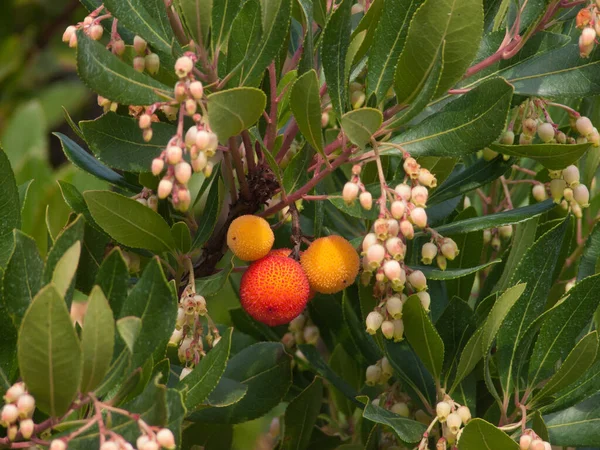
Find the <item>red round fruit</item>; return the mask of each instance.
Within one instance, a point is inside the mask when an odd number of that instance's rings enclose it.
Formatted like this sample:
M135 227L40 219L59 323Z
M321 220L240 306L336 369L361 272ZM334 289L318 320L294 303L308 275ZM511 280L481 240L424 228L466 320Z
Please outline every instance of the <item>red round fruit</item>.
M256 320L271 326L286 324L299 315L305 309L309 296L309 282L300 264L291 258L274 255L269 255L251 264L242 277L240 287L241 304L248 314Z

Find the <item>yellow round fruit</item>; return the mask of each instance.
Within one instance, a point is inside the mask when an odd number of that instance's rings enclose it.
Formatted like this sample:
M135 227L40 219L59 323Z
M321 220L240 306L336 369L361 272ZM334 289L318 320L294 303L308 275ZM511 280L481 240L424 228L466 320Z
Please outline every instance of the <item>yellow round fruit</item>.
M244 261L254 261L264 257L270 252L274 242L274 235L268 222L264 219L258 216L250 215L246 215L236 218L230 225L227 234L227 242L228 246L237 257Z
M338 292L342 290L353 283L359 271L360 260L357 252L348 241L340 236L332 235L315 240L301 256L301 264L309 280L310 285L313 290L320 293L331 294Z

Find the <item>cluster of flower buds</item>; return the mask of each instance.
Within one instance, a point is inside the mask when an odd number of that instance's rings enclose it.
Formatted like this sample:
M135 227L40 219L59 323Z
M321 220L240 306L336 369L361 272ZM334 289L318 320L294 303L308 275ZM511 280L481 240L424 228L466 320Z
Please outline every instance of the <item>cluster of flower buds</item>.
M436 405L436 410L437 420L443 425L443 438L438 441L438 447L440 443L454 445L460 438L462 431L462 427L468 423L471 419L471 414L470 409L466 406L460 406L447 396L446 399ZM446 448L445 446L440 448Z
M592 2L589 5L578 12L576 19L576 27L582 30L579 40L580 57L589 57L595 46L597 36L600 32L600 1Z
M513 225L505 225L497 228L489 229L484 230L483 235L483 241L485 245L491 243L492 248L496 251L499 251L502 247L502 242L510 240L512 236L513 232Z
M358 197L361 206L366 210L371 210L373 203L372 194L366 190L364 184L360 181L361 165L354 165L352 168L352 178L344 186L342 193L342 197L346 204L352 205Z
M149 433L143 432L136 441L136 446L137 450L158 450L162 448L169 450L175 449L176 447L174 435L168 428L163 428L154 433ZM118 446L115 448L105 449L107 450L120 450ZM148 427L146 425L144 429L145 432ZM101 450L105 450L103 447Z
M309 318L306 313L302 313L289 323L289 332L283 336L282 341L286 348L291 348L295 345L300 344L307 344L316 345L320 337L320 333L319 329Z
M521 436L519 441L520 449L523 450L552 450L551 444L541 438L531 429L527 429Z
M77 31L81 29L93 40L99 40L102 38L104 30L101 21L112 17L110 13L100 15L100 13L105 7L101 6L85 17L83 21L76 24L68 26L65 30L62 37L62 41L69 44L71 48L77 47Z
M22 439L26 440L30 439L34 431L34 424L32 417L35 407L35 399L27 392L23 382L18 382L10 387L4 396L4 405L0 413L0 425L7 428L7 435L10 441L16 440L19 431Z
M369 386L374 386L377 384L386 384L389 379L393 376L393 369L389 361L386 357L384 357L376 363L367 367L365 375L365 383Z
M581 135L576 139L576 143L584 143L588 142L592 144L596 147L600 146L600 134L597 128L594 126L589 118L585 116L581 116L577 117L571 117L571 127Z
M550 194L556 204L561 204L564 209L570 208L573 214L578 218L582 218L582 208L588 207L590 195L588 188L584 185L580 183L580 175L579 170L576 165L571 165L561 171L549 171L551 179L549 184Z
M150 50L146 41L142 37L135 35L133 42L133 47L136 55L133 59L133 67L136 71L141 72L147 71L149 74L154 75L160 70L160 59L158 55ZM117 54L120 50L120 45L119 43L115 49L114 43L112 47Z
M431 241L423 245L421 252L421 260L423 264L430 265L435 260L438 267L442 270L446 269L448 260L453 261L459 253L458 246L454 240L448 237L444 237L438 234L434 234Z
M175 71L180 79L176 84L174 90L174 102L162 105L161 109L169 119L175 119L177 108L180 108L178 134L173 136L160 156L153 160L151 170L156 177L164 173L158 187L158 197L162 199L171 196L173 204L179 211L186 212L190 205L191 197L187 185L193 172L203 172L207 178L211 175L215 162L214 158L218 147L218 138L208 127L202 115L196 112L199 104L203 109L202 100L204 93L203 84L194 78L193 72L196 56L189 52L177 60L175 64ZM145 140L151 139L152 115L158 106L156 104L147 108L145 113L139 117L139 126L143 131ZM183 136L183 113L192 117L194 124ZM183 158L187 152L190 156L191 164Z
M409 405L410 397L405 393L400 391L400 385L396 383L391 385L389 389L386 389L383 395L373 400L372 403L377 406L387 409L396 414L402 417L409 418L411 415L411 409ZM386 359L385 365L389 364Z
M141 193L134 197L136 201L143 205L148 207L156 212L158 209L158 197L149 190L144 188Z

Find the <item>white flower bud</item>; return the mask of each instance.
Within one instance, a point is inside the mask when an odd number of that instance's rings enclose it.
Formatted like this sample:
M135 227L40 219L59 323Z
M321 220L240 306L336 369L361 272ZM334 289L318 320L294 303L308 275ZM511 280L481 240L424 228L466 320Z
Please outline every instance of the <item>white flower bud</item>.
M69 43L69 47L72 48L76 48L78 43L77 36L77 35L78 34L74 33L70 36Z
M580 41L581 45L586 46L593 45L596 37L596 32L594 28L590 27L587 27L582 30Z
M329 122L329 116L328 112L323 112L321 115L321 126L322 128L326 128Z
M362 248L363 252L367 252L368 249L373 245L378 243L378 241L377 236L373 233L368 233L364 238L362 244Z
M502 135L499 142L502 144L507 145L513 145L514 143L515 135L513 131L509 130L506 130Z
M390 210L391 213L393 218L400 220L404 217L405 210L405 206L404 201L400 200L396 200L391 203Z
M191 203L191 195L188 189L179 189L177 193L178 201L176 205L177 210L184 212L188 210Z
M210 132L208 136L209 136L208 146L207 146L206 150L210 156L214 155L214 154L218 147L218 138L216 134L211 132Z
M365 383L370 386L373 386L379 383L381 377L382 371L380 367L376 365L371 365L367 367L366 372L366 378Z
M139 36L135 35L133 42L133 46L136 53L140 55L145 53L147 47L147 43L144 39Z
M206 168L208 164L208 160L206 155L204 152L200 152L195 159L192 159L191 164L194 171L194 172L198 173L202 171Z
M164 199L168 197L171 193L173 188L173 182L170 180L165 178L160 181L158 187L157 194L160 199Z
M528 145L532 143L533 139L533 137L525 133L521 133L519 137L519 144L522 145Z
M409 408L407 404L403 402L399 402L392 405L391 410L394 413L406 418L408 418L410 414L410 412Z
M435 188L437 185L437 180L435 176L427 169L421 167L418 178L419 183L430 188Z
M405 238L409 240L413 239L414 237L414 228L412 224L407 220L402 220L400 224L400 231Z
M400 198L401 199L406 201L410 200L412 190L409 185L402 183L403 184L398 184L395 188L396 193Z
M446 258L442 255L438 254L436 257L436 263L439 268L443 271L446 270L447 266L447 262Z
M198 131L197 127L194 125L187 130L185 137L185 145L189 148L190 148L197 143L196 142Z
M574 165L570 165L562 171L562 176L564 180L569 186L573 186L578 184L580 180L580 173L578 167Z
M564 189L563 194L564 199L569 202L573 200L573 190L570 188L568 187Z
M411 192L411 199L413 203L417 206L425 206L428 198L428 191L426 187L422 186L415 186Z
M531 442L530 449L531 450L545 450L544 442L540 439L535 439Z
M188 116L192 116L196 113L197 109L197 104L196 100L192 99L189 99L185 101L185 107L186 113Z
M461 417L456 413L450 413L446 419L446 423L452 434L456 435L460 429L462 422Z
M149 54L145 56L145 67L148 72L152 75L154 75L158 73L160 66L160 60L159 56L155 53L149 53Z
M423 245L421 253L422 253L422 262L427 265L431 264L434 258L437 256L438 250L437 246L433 243L429 242Z
M425 228L427 225L427 215L425 211L422 207L415 207L410 213L410 219L413 224L420 228Z
M417 179L419 174L420 166L414 158L410 157L409 157L404 160L403 167L405 172L409 177L413 179Z
M192 369L187 367L184 367L181 372L180 375L179 379L181 380L183 379L192 372Z
M183 152L181 148L178 146L170 145L172 146L167 147L166 152L166 158L168 163L172 165L174 165L180 162L181 161Z
M381 326L383 322L384 318L383 318L382 314L377 311L373 311L368 314L366 321L366 330L369 334L374 335Z
M532 436L527 434L523 434L525 435L521 435L519 445L520 443L520 450L529 450L531 446L531 444L533 440Z
M186 185L191 177L192 171L191 165L184 161L180 161L175 167L174 171L175 177L180 184Z
M214 162L210 160L208 160L205 167L203 171L205 178L210 178L211 175L214 167Z
M422 271L416 270L408 275L408 280L412 287L417 291L421 291L427 288L427 281L425 276Z
M388 260L384 262L383 266L383 270L385 275L390 281L399 280L401 276L402 269L398 261L391 259L393 260Z
M21 418L25 418L30 416L33 412L35 408L35 400L32 395L27 394L23 394L25 395L21 395L17 401L17 407Z
M547 195L545 186L542 184L537 184L533 186L532 190L532 194L535 200L539 202L541 202L547 199Z
M403 340L404 326L403 322L401 319L397 319L393 321L394 327L394 334L393 336L394 342L399 342Z
M369 265L373 270L378 268L381 264L385 256L385 251L384 247L380 244L371 245L367 251L366 256Z
M444 238L441 247L441 252L445 258L451 261L455 259L456 256L458 256L459 252L456 242L449 238Z
M70 42L72 36L76 33L77 29L74 25L69 25L65 30L62 37L62 41L66 43Z
M438 419L441 423L444 423L447 419L449 415L451 412L451 405L447 402L443 401L436 404L436 412Z
M347 182L344 186L342 193L343 201L348 205L353 204L356 199L358 195L359 190L359 186L355 183Z
M460 417L463 424L468 424L471 419L471 414L470 409L466 406L460 406L457 410L456 412L459 416Z
M429 293L425 291L421 291L416 294L418 296L422 306L425 311L428 312L430 311L431 298Z
M566 182L562 179L552 179L550 183L550 189L551 195L555 203L560 203L563 197L563 193L566 186Z
M381 328L382 333L386 339L392 339L393 337L394 330L394 326L393 322L387 320L382 323Z
M183 331L182 329L178 329L176 328L173 332L169 340L169 344L171 345L178 346L181 341L183 335Z
M1 420L6 423L9 424L15 423L19 416L19 412L16 405L12 404L8 404L3 407L0 416Z
M369 192L362 192L359 197L359 201L363 209L367 210L371 210L372 208L373 201L372 194Z
M400 297L396 295L389 297L386 301L386 311L395 319L401 319L402 317L403 303Z
M210 141L210 133L204 130L199 130L197 133L196 141L196 145L199 151L204 151L208 148Z
M393 375L393 368L390 363L387 357L383 357L381 360L381 364L382 372L385 376L389 378Z
M405 256L406 252L406 246L400 238L396 237L389 237L385 242L385 246L388 253L395 259L399 261L403 260ZM412 227L410 223L408 224Z
M116 55L121 56L123 55L126 49L126 47L125 42L121 39L117 39L112 42L112 49Z
M582 116L580 116L576 121L575 125L577 130L581 135L585 137L593 132L594 127L591 121L588 117Z
M544 450L552 450L552 447L550 443L545 441L544 442Z
M523 121L522 125L524 133L525 134L532 137L536 132L537 128L537 121L532 118L528 118Z
M547 122L542 124L538 127L538 128L537 132L539 137L543 142L547 143L553 140L555 136L555 130L552 124Z
M143 113L139 118L138 124L141 130L142 129L147 129L151 127L151 117L149 114Z
M596 128L595 127L593 131L588 137L588 141L596 147L600 146L600 134Z
M193 70L194 64L191 58L187 56L183 56L178 58L175 64L175 72L179 78L184 78Z
M307 318L304 314L300 314L300 315L293 319L289 324L289 329L292 331L302 331L306 323Z
M189 88L191 95L197 100L201 99L203 95L203 84L199 81L195 81L191 83L190 82Z
M170 450L175 449L176 445L175 444L175 439L173 434L168 428L162 428L156 435L157 442L166 449Z
M104 31L102 26L103 25L97 24L90 26L89 32L89 36L94 40L99 40L102 38L103 32Z
M28 440L32 436L34 429L34 423L32 419L25 419L20 421L19 428L22 435L24 439Z
M505 239L509 239L512 237L513 229L512 225L503 225L505 226L498 227L498 232L501 238Z
M65 442L61 439L55 439L51 441L51 442L49 450L66 450L67 448L67 446Z
M24 385L22 382L18 382L13 385L9 388L4 396L4 399L6 403L12 403L17 401L19 397L25 393Z
M590 194L588 188L582 184L578 184L573 190L573 198L581 207L585 207L589 206L589 200Z
M320 336L319 328L313 325L309 325L304 328L303 335L303 337L306 343L313 345L317 343Z
M159 158L155 158L154 160L153 158L151 170L153 175L157 176L161 173L164 168L164 162L163 160Z
M133 60L133 68L138 72L143 72L145 69L145 58L142 56L135 56Z
M119 445L116 443L112 441L106 441L100 446L100 450L119 450Z

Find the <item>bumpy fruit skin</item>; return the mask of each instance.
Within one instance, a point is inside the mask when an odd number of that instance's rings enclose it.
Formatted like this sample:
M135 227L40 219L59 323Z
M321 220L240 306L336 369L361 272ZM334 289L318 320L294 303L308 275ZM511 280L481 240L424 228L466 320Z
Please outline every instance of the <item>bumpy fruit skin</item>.
M241 304L248 314L258 321L271 326L286 324L302 313L309 299L309 282L300 264L291 258L274 255L269 255L251 264L242 277L240 287Z
M332 235L315 240L301 256L301 263L310 283L311 288L317 292L325 294L332 294L340 291L353 283L358 273L360 261L357 251L352 246L349 242L340 236Z
M278 249L273 249L267 254L270 256L274 256L289 257L292 251L291 249L287 248L280 248Z
M274 242L274 235L267 221L260 217L252 215L245 215L235 219L229 227L227 235L227 242L228 246L238 258L244 261L254 261L264 257L270 252Z

